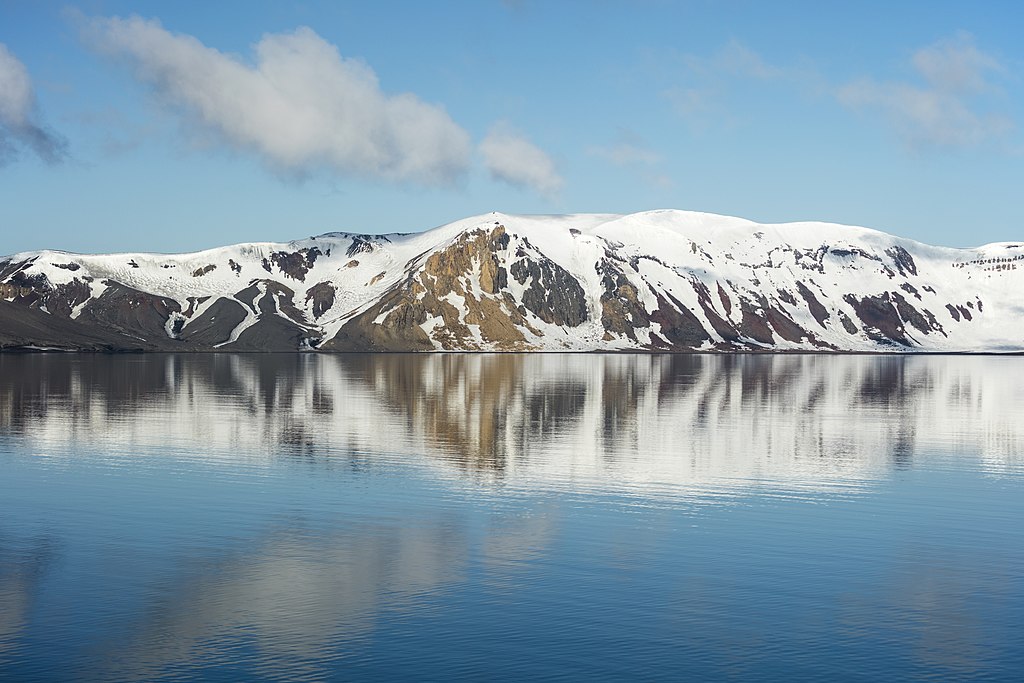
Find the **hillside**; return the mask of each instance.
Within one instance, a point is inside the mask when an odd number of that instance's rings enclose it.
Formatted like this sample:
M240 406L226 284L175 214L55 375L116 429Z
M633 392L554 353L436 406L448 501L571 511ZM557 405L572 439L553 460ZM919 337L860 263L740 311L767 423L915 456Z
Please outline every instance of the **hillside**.
M469 218L421 233L381 235L331 233L295 242L243 244L182 255L142 254L81 255L54 251L31 252L0 258L0 348L44 348L125 351L435 351L912 351L1009 352L1024 349L1022 244L995 244L969 250L933 247L864 228L818 223L767 225L710 214L666 210L624 215L513 216L495 213Z

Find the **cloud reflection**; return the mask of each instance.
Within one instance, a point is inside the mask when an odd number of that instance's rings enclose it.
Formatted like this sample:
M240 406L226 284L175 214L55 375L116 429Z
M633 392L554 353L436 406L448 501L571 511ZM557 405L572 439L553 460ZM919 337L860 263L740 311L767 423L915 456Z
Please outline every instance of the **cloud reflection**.
M147 610L123 637L114 638L93 659L98 680L174 680L191 671L239 657L231 650L243 647L250 653L243 660L263 678L277 681L325 677L337 660L364 644L382 615L423 608L424 599L460 578L468 553L465 531L434 518L416 528L404 523L363 524L337 533L307 532L293 525L279 528L243 551L215 556L203 555L177 568L176 577L162 586Z
M373 660L376 641L392 644L426 623L456 634L466 599L488 615L502 614L532 595L540 635L568 639L588 632L558 625L603 624L577 610L604 604L654 646L665 634L655 617L676 603L676 624L694 649L736 666L753 666L766 649L733 647L756 636L779 648L819 636L826 652L832 604L845 643L870 647L879 636L906 643L915 666L966 674L980 666L988 632L973 597L1013 583L1014 550L999 550L1000 523L986 530L993 542L958 545L957 516L972 511L984 517L983 501L951 501L942 487L917 489L918 525L946 514L933 541L874 546L916 508L872 509L871 496L851 498L866 529L840 509L768 519L751 509L744 523L685 533L707 505L794 496L817 502L867 490L904 469L937 470L960 458L989 475L1020 471L1022 389L1015 380L1020 360L1008 357L529 355L110 355L0 355L0 447L30 472L43 456L84 477L76 499L73 476L51 478L65 487L61 506L27 496L18 504L62 542L35 543L14 520L0 534L0 663L27 661L51 673L47 644L67 649L77 675L100 680L157 680L220 671L269 679L326 678L352 660L386 666L398 653ZM781 615L769 607L780 576L810 566L786 595L805 604ZM882 560L860 589L845 580L848 565L878 555ZM39 578L54 569L69 586L77 576L95 581L82 591L47 590ZM109 459L138 467L75 470L75 458ZM759 629L757 619L782 619L793 629ZM461 656L483 621L450 647ZM892 619L894 605L901 617L895 637L879 619ZM178 488L168 472L200 472ZM169 461L175 466L146 473L146 459ZM112 494L137 497L110 508L103 502ZM91 629L77 630L74 617L91 613ZM44 643L31 658L18 650L26 643ZM978 556L997 569L975 571ZM614 501L614 515L593 500ZM345 475L321 477L320 468ZM727 512L741 519L742 504Z

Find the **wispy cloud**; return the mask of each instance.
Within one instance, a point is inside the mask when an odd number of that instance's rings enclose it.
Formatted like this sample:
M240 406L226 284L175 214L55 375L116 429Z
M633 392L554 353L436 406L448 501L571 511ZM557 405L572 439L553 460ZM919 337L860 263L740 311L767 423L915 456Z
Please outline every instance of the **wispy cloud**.
M771 63L755 50L733 38L709 55L677 54L664 61L674 65L674 75L679 84L666 89L661 93L674 112L691 126L701 129L726 123L732 125L736 117L727 104L736 89L747 87L752 83L773 83L807 91L818 89L820 79L815 70L802 63L784 66Z
M47 163L57 163L64 160L67 155L65 139L42 123L32 83L25 65L15 57L4 44L0 42L0 166L9 163L18 157L21 150L27 149Z
M493 179L506 183L515 187L533 190L550 199L555 197L565 184L549 155L512 128L506 123L502 122L495 125L480 145L480 151L486 168Z
M207 46L194 37L167 31L158 21L135 18L98 18L84 21L84 35L96 50L129 62L138 81L148 84L162 101L171 105L190 125L232 148L255 151L274 170L299 177L326 169L340 174L434 185L450 184L467 171L471 161L471 137L438 105L425 102L412 93L390 94L383 91L374 71L362 61L342 57L337 48L307 27L289 33L264 35L255 46L252 63Z
M650 148L640 135L628 129L620 129L612 143L604 146L593 146L587 149L589 156L600 159L638 175L650 186L660 189L670 188L673 183L667 175L658 171L662 161L662 156Z
M710 57L703 57L695 55L684 55L683 60L689 70L696 74L715 78L724 75L762 80L770 80L784 78L791 74L791 70L770 64L758 53L736 39L731 39Z
M617 166L623 167L636 166L650 166L660 162L660 155L647 147L634 134L620 133L619 137L613 144L606 146L596 146L589 148L589 152L592 156L603 159Z
M665 91L664 95L668 100L676 114L685 119L691 119L704 116L715 108L713 93L707 89L690 87L674 87Z
M918 77L917 82L901 81L880 81L870 78L862 78L846 84L835 90L839 103L852 109L880 112L903 140L912 146L971 146L1002 137L1014 128L1013 119L997 110L999 88L998 79L1006 73L1005 67L996 59L978 49L970 35L960 34L954 38L941 41L919 50L912 55L909 64Z

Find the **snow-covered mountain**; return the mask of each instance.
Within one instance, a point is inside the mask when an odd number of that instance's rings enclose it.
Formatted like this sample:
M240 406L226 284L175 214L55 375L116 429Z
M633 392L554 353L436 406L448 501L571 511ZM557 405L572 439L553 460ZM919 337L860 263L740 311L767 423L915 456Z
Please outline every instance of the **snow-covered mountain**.
M0 259L0 348L29 347L101 350L548 351L642 350L659 351L809 350L814 351L1018 351L1024 349L1024 267L1024 244L994 244L972 249L938 248L863 228L821 223L762 224L711 214L667 210L625 215L512 216L496 213L473 217L421 233L382 235L332 233L293 242L245 244L182 255L140 254L82 255L51 251L22 253Z

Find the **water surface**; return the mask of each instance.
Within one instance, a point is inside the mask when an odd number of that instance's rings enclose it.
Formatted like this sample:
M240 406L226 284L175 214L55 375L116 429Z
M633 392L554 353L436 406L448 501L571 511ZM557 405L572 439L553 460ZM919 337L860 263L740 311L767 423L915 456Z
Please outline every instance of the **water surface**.
M461 355L0 355L0 678L7 680L331 680L470 679L1018 680L1024 665L1024 406L1024 358L1004 357Z

